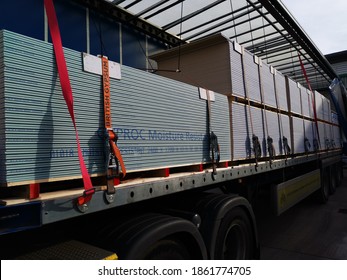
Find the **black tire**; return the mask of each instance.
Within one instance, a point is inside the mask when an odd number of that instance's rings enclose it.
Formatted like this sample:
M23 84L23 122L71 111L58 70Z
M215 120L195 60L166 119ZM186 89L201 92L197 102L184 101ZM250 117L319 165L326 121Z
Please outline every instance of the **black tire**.
M146 260L187 260L191 259L191 256L187 249L182 242L181 242L177 240L168 240L164 239L166 240L161 240L157 242L148 249L145 253L143 259Z
M335 165L331 165L329 169L330 169L329 180L330 181L329 188L329 194L334 194L336 192L337 182L337 173Z
M226 214L222 220L216 237L215 250L215 254L214 259L221 260L244 259L250 259L254 258L254 238L251 224L250 220L248 216L243 209L239 207L236 207Z

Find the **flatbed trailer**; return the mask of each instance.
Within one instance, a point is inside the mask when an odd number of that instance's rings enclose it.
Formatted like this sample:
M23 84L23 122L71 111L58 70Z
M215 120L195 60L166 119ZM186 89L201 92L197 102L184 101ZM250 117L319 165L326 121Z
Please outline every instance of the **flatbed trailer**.
M16 127L5 130L0 167L3 171L0 192L0 254L2 259L253 259L259 258L260 250L254 209L260 195L265 195L275 214L279 215L309 195L315 195L320 202L326 202L342 180L342 149L340 143L332 144L332 127L340 134L339 125L331 121L330 108L319 119L323 131L331 131L321 138L320 149L307 148L305 139L305 151L284 152L269 156L267 149L263 149L263 155L253 155L255 148L248 144L249 156L230 158L232 139L239 131L232 131L229 110L234 102L243 107L253 123L251 111L264 113L269 112L274 115L283 137L283 123L279 124L281 117L289 119L296 117L304 126L306 121L318 128L317 116L306 115L278 107L277 98L271 106L263 102L264 94L260 89L259 99L251 101L245 85L246 96L223 93L228 97L216 94L217 109L213 107L209 90L205 90L205 101L195 108L203 115L193 116L198 120L205 118L202 129L211 136L210 125L217 125L211 119L211 105L213 116L218 116L218 121L224 121L220 134L227 135L221 142L228 155L222 161L214 160L220 152L216 145L212 148L204 142L205 137L196 137L202 144L202 148L188 150L203 158L200 163L175 164L154 168L131 170L124 178L108 176L98 170L92 175L93 195L83 191L83 180L74 173L61 180L46 178L37 179L29 173L24 175L18 171L18 176L11 175L11 164L16 163L15 168L31 167L30 157L16 158L16 149L22 147L19 141L6 141L18 132ZM155 50L161 50L168 44L177 45L180 53L182 40L164 32L154 25L150 30L148 21L130 15L110 1L73 1L57 0L58 11L73 12L79 19L86 18L87 52L93 52L93 45L99 38L101 51L114 34L106 28L107 41L102 41L101 27L114 25L103 17L115 18L120 27L119 37L133 44L139 37L139 28L145 35L147 52L150 44ZM44 18L44 34L35 34L38 29L27 31L30 39L4 31L10 43L3 48L14 62L17 58L19 42L31 42L31 37L36 38L31 47L32 54L42 51L42 61L47 58L47 64L40 67L51 69L53 64L46 17L43 11L43 3L34 2L33 11ZM140 71L126 67L125 74L131 76L129 88L138 90L139 80L144 89L153 75L160 86L180 87L194 93L204 89L144 72L147 76L141 76ZM58 162L56 174L63 176L76 167L72 159L77 153L64 146L61 154L52 148L54 144L41 140L56 136L52 134L39 134L38 143L51 149L50 156ZM72 51L66 49L75 75L82 90L85 83L98 89L99 77L90 75L88 79L80 78L79 52L81 47L79 39L70 38ZM17 96L6 97L8 85L1 87L4 80L0 80L0 92L4 97L3 113L15 119L21 111L35 114L35 110L27 109L23 103L18 111L10 109ZM16 75L26 74L30 65L20 64L23 69L19 71L8 71L6 63L0 65L0 79L7 70L13 87L20 89L21 81ZM127 127L117 130L123 134L123 140L142 140L144 129L136 130L136 136ZM49 99L46 114L50 120L54 112L63 120L57 131L67 123L60 108L55 112L50 106L55 103ZM96 120L87 106L83 113L86 119L82 132L89 130L88 123ZM100 165L103 160L97 151L89 150L84 152ZM45 175L45 167L38 156L36 170L37 176ZM8 18L0 24L0 28L20 29ZM235 44L241 65L245 66L243 47ZM31 121L25 120L24 132L30 132ZM291 147L294 142L295 125L291 124ZM114 192L110 192L108 182L114 178ZM136 67L137 61L132 61L131 51L126 58ZM98 131L91 142L99 144ZM160 138L156 131L152 130L152 138ZM60 139L65 146L65 139L71 140L70 135ZM28 104L34 104L35 93L32 100L25 99ZM99 21L94 30L90 21ZM44 72L32 76L33 80L38 79ZM250 82L241 74L244 85ZM27 55L27 63L32 63L31 56ZM260 69L261 63L258 58L256 69ZM53 71L49 74L56 79L57 73ZM0 8L8 8L5 3L1 3ZM230 42L221 36L217 36L220 40ZM342 139L339 135L335 135L338 142ZM8 171L5 161L9 157ZM251 52L246 52L252 62ZM128 142L135 147L138 142ZM275 71L270 67L272 78ZM54 92L56 86L49 84ZM121 40L121 51L125 51ZM158 160L165 162L165 156ZM88 198L81 203L81 197ZM185 96L184 102L191 101ZM148 99L140 99L144 104ZM194 153L201 150L203 154ZM163 120L166 112L162 112ZM226 118L218 115L226 114Z
M132 179L126 180L118 187L113 201L109 203L105 200L103 191L97 192L91 202L84 205L83 209L77 209L63 206L70 206L81 193L80 188L43 193L36 199L31 202L33 209L37 209L36 204L40 205L40 211L32 210L41 217L35 219L41 221L43 225L71 218L82 216L86 213L92 213L116 207L160 197L185 191L206 188L219 184L223 185L232 184L239 181L254 181L257 175L273 174L275 180L271 180L273 185L275 182L282 183L302 173L298 169L302 168L306 172L334 167L341 163L341 151L330 151L328 152L309 155L304 155L286 159L276 160L271 163L267 162L259 162L258 167L251 163L237 166L217 168L218 172L217 176L212 176L212 169L208 168L201 171L187 172L179 172L171 174L167 177L152 177ZM1 201L9 207L16 207L27 203L27 199L22 198L10 198ZM296 202L298 202L311 193L307 193ZM56 208L55 205L60 205L62 209ZM101 189L103 186L95 186ZM316 186L316 191L320 186ZM20 223L18 227L20 230Z
M76 200L81 192L81 188L44 193L37 199L30 201L16 198L4 200L6 206L1 209L2 224L11 225L2 229L2 254L2 258L59 258L66 259L87 257L76 252L84 251L86 246L94 246L96 251L103 250L115 253L122 259L130 259L145 258L149 255L155 258L161 257L147 251L163 239L173 243L173 258L185 257L206 259L235 258L259 258L259 250L255 218L251 204L257 197L257 192L265 191L268 195L275 213L279 214L306 197L314 193L324 203L342 178L341 151L331 151L329 152L276 160L270 164L268 161L260 162L257 167L252 163L235 166L217 168L217 176L213 176L213 169L207 168L201 171L172 173L169 177L158 177L131 179L118 187L112 202L106 200L104 191L97 192L89 203L77 209ZM233 223L238 224L238 229L223 236L224 242L232 235L233 241L227 247L232 245L238 248L228 255L215 252L218 240L216 235L224 225L225 218L240 210L235 221L227 221L230 228ZM76 242L81 250L63 251L59 254L49 255L45 250L51 250L47 244L55 244L58 240L63 249L67 242ZM125 237L120 234L107 234L122 226L122 222L124 227L129 227L129 236ZM143 229L139 237L138 228L134 233L127 223L134 218L133 227L138 223ZM132 243L127 238L131 239L135 235L140 241ZM156 222L164 217L168 218L162 224ZM186 242L192 239L196 242L194 246ZM249 240L244 240L245 231L249 236ZM137 251L139 245L144 246L143 250ZM181 252L182 246L190 253ZM277 188L286 182L285 188ZM244 255L250 250L252 255ZM171 258L170 253L163 258ZM217 215L211 219L210 215Z

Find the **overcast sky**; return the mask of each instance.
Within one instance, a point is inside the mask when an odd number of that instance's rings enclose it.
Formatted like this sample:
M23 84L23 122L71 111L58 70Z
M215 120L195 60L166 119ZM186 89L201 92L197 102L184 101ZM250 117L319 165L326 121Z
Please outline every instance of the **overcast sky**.
M313 41L322 52L323 54L327 54L347 50L347 0L282 0L282 1L290 11L306 32Z

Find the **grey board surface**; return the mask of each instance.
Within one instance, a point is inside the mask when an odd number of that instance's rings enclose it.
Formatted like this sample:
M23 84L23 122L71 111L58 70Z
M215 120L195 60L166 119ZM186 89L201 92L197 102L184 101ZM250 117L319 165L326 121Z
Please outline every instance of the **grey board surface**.
M281 72L275 71L275 82L277 101L277 108L282 109L280 110L288 111L287 93L286 86L286 81L285 77L280 73Z
M325 143L326 137L326 132L325 123L318 121L318 128L319 138L320 146L320 150L325 150L326 148L326 141Z
M292 135L291 136L290 123L290 119L288 115L280 114L279 115L279 120L281 135L282 141L284 136L287 139L288 144L290 147L292 151L291 143ZM284 148L282 145L280 148L282 154L285 154Z
M342 142L340 128L337 126L332 126L333 137L335 146L337 148L341 148L342 146Z
M261 67L260 65L260 74L261 82L263 93L262 95L264 100L263 101L264 103L273 107L277 108L276 96L274 79L274 75L275 74L271 73L271 69L270 66L263 62Z
M252 145L251 141L252 133L250 124L249 107L246 105L234 102L230 105L232 106L232 116L233 146L233 160L249 158L253 157L252 149Z
M243 55L235 50L235 46L233 42L228 42L230 51L230 60L231 68L230 66L231 71L230 76L231 74L231 77L232 94L243 98L247 97L246 96L245 91L243 69L242 56Z
M252 139L252 135L255 134L258 138L261 145L262 153L262 157L269 156L267 138L269 135L273 140L275 151L275 155L284 155L283 142L283 136L287 137L290 146L291 136L289 118L287 115L281 114L251 106L235 102L231 102L232 109L233 151L233 160L240 160L254 157Z
M322 120L324 119L324 115L323 100L323 96L317 91L315 91L315 98L316 114L318 119Z
M62 95L53 52L52 44L6 31L0 31L0 38L0 131L0 183L7 184L26 181L53 180L65 177L80 177L80 172L74 130ZM199 98L199 91L196 87L121 65L122 80L111 79L111 96L113 125L119 135L118 145L123 155L128 172L202 163L210 161L207 137L207 108L206 101ZM92 174L99 174L105 171L103 128L103 110L101 80L99 75L83 72L82 53L68 49L64 49L74 97L74 105L78 130L82 148L88 170ZM231 154L229 112L227 97L216 93L215 100L212 104L212 128L218 138L221 149L221 160L230 160Z
M288 89L289 90L288 92L290 104L290 111L294 113L301 114L302 114L301 103L301 93L300 88L299 88L297 83L291 79L287 77Z
M304 153L305 151L305 137L304 124L304 120L300 118L294 117L292 117L293 125L293 153Z
M302 115L306 117L313 118L314 118L313 113L313 108L311 96L311 92L307 89L303 87L301 87L301 91L302 107Z
M324 96L322 96L323 104L323 120L328 121L326 122L331 122L331 109L330 100Z
M265 123L266 128L266 135L272 138L275 151L275 155L281 155L283 154L281 133L280 128L279 119L279 115L276 113L269 111L265 111L266 117L265 122L267 125Z
M246 50L245 49L243 57L244 73L244 77L246 85L247 94L247 98L248 98L253 101L259 102L260 103L262 101L261 98L260 84L259 77L259 65L255 63L255 57L250 53Z
M305 128L305 136L309 142L310 146L309 147L309 151L313 151L314 149L313 145L315 137L315 132L314 132L316 128L314 122L310 120L304 120Z

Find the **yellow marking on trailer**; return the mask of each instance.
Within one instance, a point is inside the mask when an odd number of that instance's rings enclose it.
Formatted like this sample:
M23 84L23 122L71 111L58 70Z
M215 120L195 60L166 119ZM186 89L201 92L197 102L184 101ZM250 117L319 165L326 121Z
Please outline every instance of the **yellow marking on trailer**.
M316 170L306 174L287 181L283 183L279 184L274 187L275 203L275 211L278 216L297 203L311 194L320 188L320 170Z

